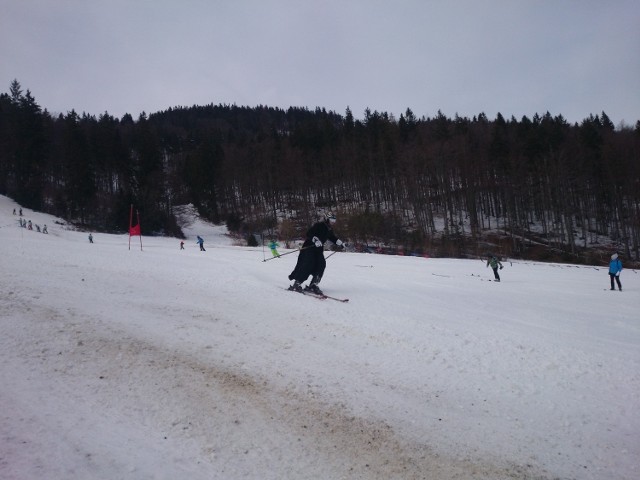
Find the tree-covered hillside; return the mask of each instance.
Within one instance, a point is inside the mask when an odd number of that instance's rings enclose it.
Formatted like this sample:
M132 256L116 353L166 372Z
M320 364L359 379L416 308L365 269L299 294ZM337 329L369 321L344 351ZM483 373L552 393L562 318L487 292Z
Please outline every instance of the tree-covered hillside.
M140 211L146 233L181 235L173 213L174 206L193 203L204 217L250 231L279 231L282 238L295 237L323 208L339 212L342 230L353 244L381 244L434 255L473 255L496 249L503 255L588 261L593 252L615 248L629 258L640 259L640 122L633 128L617 128L603 111L572 126L559 114L505 119L500 113L493 121L483 115L449 118L440 113L432 118L417 118L409 108L398 119L387 113L367 110L359 121L348 108L344 115L323 109L254 107L215 105L178 107L134 118L128 114L119 119L105 112L97 117L72 111L52 116L16 80L0 98L0 192L28 207L52 213L94 230L126 231L131 203Z

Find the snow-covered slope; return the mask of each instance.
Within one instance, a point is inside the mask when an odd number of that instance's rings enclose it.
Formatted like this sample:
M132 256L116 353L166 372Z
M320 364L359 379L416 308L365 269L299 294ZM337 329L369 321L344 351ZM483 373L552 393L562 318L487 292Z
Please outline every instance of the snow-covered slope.
M69 231L48 216L24 209L25 218L49 227L49 236L17 227L13 201L0 196L0 478L7 479L385 479L636 479L640 474L640 276L632 270L622 271L623 292L609 292L606 268L507 261L500 283L489 282L492 274L483 262L344 253L331 256L322 286L327 293L350 298L348 303L319 300L283 290L297 254L267 261L263 248L235 247L222 227L208 225L185 211L182 220L188 239L182 252L177 239L143 237L143 251L136 236L129 251L127 236L95 234L91 245L85 232ZM195 234L204 235L206 252L197 250Z

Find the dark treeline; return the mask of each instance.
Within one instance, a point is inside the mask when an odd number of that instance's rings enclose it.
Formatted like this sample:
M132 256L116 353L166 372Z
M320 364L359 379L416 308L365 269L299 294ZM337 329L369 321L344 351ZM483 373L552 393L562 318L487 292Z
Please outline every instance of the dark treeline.
M409 109L397 119L386 113L366 111L362 120L356 120L348 108L344 115L322 109L253 107L214 105L173 108L134 119L128 114L119 119L105 113L97 117L72 111L54 116L41 108L16 80L0 98L0 192L27 207L42 210L95 230L119 232L127 230L129 207L133 203L140 212L146 233L181 235L173 214L174 206L192 202L204 217L255 232L278 228L287 237L313 220L320 208L338 211L351 242L391 244L413 250L446 255L480 254L497 245L503 254L528 256L557 251L572 261L587 260L586 253L611 239L620 252L638 261L640 237L640 121L632 128L616 128L604 112L572 125L561 116L541 115L507 120L499 114L491 121L482 113L471 118L438 114L432 118L417 118Z

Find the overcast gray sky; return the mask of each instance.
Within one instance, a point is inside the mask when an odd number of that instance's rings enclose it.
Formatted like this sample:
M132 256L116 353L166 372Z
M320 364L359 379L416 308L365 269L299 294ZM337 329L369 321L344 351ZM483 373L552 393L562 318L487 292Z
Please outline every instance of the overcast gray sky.
M359 119L366 108L399 116L409 108L419 117L435 115L439 109L447 116L472 116L484 112L492 120L499 111L506 118L560 113L572 123L604 111L617 126L622 121L632 127L640 117L640 0L121 0L0 0L0 92L8 92L11 81L16 78L41 106L56 114L74 110L98 115L106 111L115 116L156 112L170 107L224 103L251 106L327 108L343 115L348 106Z

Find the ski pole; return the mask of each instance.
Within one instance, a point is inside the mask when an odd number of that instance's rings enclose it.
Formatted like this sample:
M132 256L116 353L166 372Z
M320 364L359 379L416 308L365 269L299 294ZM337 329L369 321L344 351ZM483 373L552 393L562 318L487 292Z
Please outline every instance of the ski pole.
M334 251L331 253L326 257L325 256L325 260L326 260L332 256L336 253L338 252L336 251Z
M308 248L315 246L313 245L305 247L301 248L300 248L296 250L292 250L292 251L280 254L278 255L280 256L268 258L263 260L263 262L265 262L287 255L305 250Z
M342 250L335 250L326 257L325 256L325 260L329 258L333 255L341 251L344 251Z

